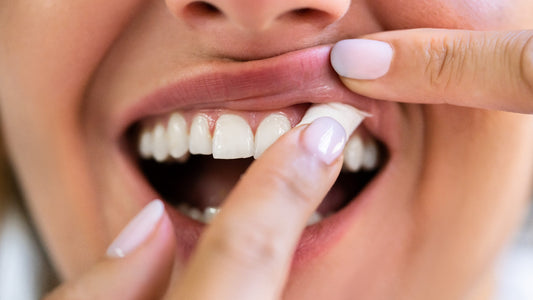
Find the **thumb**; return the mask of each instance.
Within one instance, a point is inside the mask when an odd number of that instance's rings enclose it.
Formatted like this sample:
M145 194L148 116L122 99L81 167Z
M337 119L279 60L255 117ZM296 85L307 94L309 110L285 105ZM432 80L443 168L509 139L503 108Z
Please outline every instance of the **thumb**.
M445 103L454 105L528 113L533 113L533 31L501 32L490 32L434 29L415 29L410 30L385 32L366 36L362 39L344 40L335 45L331 54L332 65L346 86L354 92L373 98L402 102L437 104Z
M167 287L172 270L175 247L175 242L172 224L165 212L164 205L160 200L154 200L145 207L122 231L109 247L105 258L96 264L87 272L77 279L64 283L53 291L45 298L47 300L66 299L156 299L163 295Z

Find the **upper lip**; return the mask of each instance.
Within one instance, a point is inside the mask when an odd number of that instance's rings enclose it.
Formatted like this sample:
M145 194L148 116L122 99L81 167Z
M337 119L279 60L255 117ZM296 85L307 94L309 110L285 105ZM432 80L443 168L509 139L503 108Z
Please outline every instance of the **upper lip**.
M179 109L183 110L205 108L222 108L247 111L272 110L302 103L312 103L341 102L349 104L372 114L375 109L376 101L351 92L344 87L331 67L329 61L329 55L332 45L322 45L295 51L265 59L243 62L228 61L213 63L207 68L201 68L199 72L160 88L142 97L126 110L118 119L116 135L120 135L130 126L140 120L149 116L168 113Z

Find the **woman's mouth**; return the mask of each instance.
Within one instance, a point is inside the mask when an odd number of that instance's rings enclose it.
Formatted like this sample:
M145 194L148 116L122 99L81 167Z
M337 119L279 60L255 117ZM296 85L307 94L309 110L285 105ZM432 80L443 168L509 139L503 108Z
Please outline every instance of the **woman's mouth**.
M283 134L298 124L309 105L297 105L277 111L263 112L240 112L221 110L203 110L191 112L174 112L168 115L151 118L142 121L134 126L130 137L132 145L136 143L139 166L146 178L162 198L189 218L204 223L209 223L218 212L223 201L255 157L259 158L262 153ZM338 211L353 199L378 171L379 162L383 160L383 147L363 128L358 128L349 138L344 154L343 171L325 199L309 221L309 225L316 223Z
M143 205L154 198L161 198L167 205L167 210L174 224L178 241L184 257L188 257L206 224L219 212L225 198L251 163L279 137L298 124L312 105L339 102L367 112L372 116L366 119L349 138L345 148L343 170L326 197L310 219L300 242L308 250L323 249L329 238L343 231L355 214L350 213L365 192L387 168L393 154L395 137L392 128L398 111L385 104L351 93L342 85L329 66L329 47L323 46L263 60L225 65L218 71L211 69L205 74L196 74L191 78L159 90L140 101L122 115L117 126L122 147L120 154L132 181L131 186L137 189Z

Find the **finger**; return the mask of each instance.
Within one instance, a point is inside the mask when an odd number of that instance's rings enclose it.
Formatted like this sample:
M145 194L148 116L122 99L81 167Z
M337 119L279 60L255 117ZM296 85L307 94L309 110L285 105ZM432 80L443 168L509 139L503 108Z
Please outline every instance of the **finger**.
M164 205L161 201L156 200L147 205L126 227L110 246L104 259L79 278L61 285L46 297L47 300L64 299L155 299L161 297L167 287L172 268L175 245L175 239L171 222L164 211Z
M488 32L432 29L410 30L385 32L366 36L362 39L340 41L332 50L331 63L347 87L357 93L373 98L403 102L428 103L445 103L463 106L527 113L533 113L533 31L505 32Z
M320 118L308 126L299 126L283 136L250 166L224 203L220 213L203 235L187 270L174 290L169 293L169 299L277 299L281 294L295 248L308 218L317 207L333 184L340 171L342 162L340 158L346 139L345 131L339 123L330 118Z

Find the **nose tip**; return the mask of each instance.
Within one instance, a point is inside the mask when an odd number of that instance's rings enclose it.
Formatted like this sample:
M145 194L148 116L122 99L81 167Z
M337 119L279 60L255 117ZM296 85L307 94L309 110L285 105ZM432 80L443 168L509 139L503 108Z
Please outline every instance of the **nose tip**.
M217 0L201 1L179 0L166 0L166 4L174 15L182 19L191 26L196 27L203 26L217 21L241 30L258 32L268 30L281 23L286 24L304 23L318 27L324 27L340 19L346 12L350 5L351 0L233 0Z

